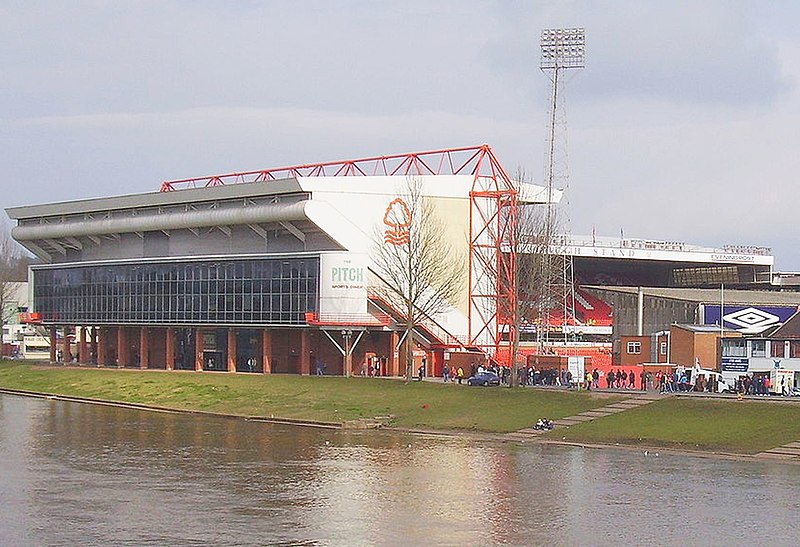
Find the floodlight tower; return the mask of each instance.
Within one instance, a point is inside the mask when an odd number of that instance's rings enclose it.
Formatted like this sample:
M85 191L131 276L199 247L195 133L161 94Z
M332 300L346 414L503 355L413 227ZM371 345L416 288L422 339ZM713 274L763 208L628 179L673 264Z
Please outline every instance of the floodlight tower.
M568 231L568 226L559 226L552 198L555 187L567 190L569 178L567 146L566 115L564 93L568 72L585 67L585 28L543 29L541 36L541 58L540 69L551 80L551 94L545 160L545 178L548 194L543 231L545 240L542 278L544 285L539 304L539 321L536 331L540 346L549 341L551 315L554 309L560 310L563 322L562 327L566 339L567 331L565 327L574 316L575 304L572 257L565 252L565 242L556 237L559 227L564 232Z

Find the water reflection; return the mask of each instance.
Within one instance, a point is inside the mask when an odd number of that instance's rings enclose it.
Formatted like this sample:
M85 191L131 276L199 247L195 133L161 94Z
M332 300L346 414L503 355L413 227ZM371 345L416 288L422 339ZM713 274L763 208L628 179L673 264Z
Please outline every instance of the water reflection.
M792 544L800 471L797 467L618 451L491 443L375 432L351 433L214 418L167 414L0 395L0 460L3 466L0 482L0 544L260 545L273 543L352 545L610 544L623 542L639 544L742 543L768 540L770 544Z

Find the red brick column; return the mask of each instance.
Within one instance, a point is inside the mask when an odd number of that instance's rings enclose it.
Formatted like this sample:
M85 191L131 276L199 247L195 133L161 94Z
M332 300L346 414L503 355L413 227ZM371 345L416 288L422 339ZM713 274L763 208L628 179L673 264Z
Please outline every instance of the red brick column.
M140 334L139 367L142 369L147 369L149 365L149 332L148 328L143 326L144 327L140 327Z
M97 349L96 354L97 364L100 366L104 366L109 365L107 353L108 335L109 327L98 327L97 330Z
M124 326L121 325L117 327L117 367L123 367L128 365L128 357L129 349L127 343L127 334Z
M69 363L72 361L71 354L70 346L69 337L70 328L67 326L63 326L62 353L63 363Z
M236 372L236 358L237 354L236 339L236 332L234 328L229 328L227 332L227 368L228 372Z
M94 356L94 361L97 366L101 364L100 358L98 354L98 345L99 327L91 327L90 336L90 341L91 355Z
M271 331L265 328L262 332L262 356L263 374L271 374L271 367L272 341Z
M57 354L57 331L56 327L49 327L50 347L50 362L52 363L56 362Z
M310 375L310 341L309 332L305 329L300 332L300 339L299 372L302 375Z
M87 341L86 335L87 327L83 326L85 327L80 327L79 342L79 357L78 359L79 363L85 364L89 362L89 347Z
M166 354L166 370L174 370L175 360L175 331L173 327L169 327L165 329L166 342L165 340Z

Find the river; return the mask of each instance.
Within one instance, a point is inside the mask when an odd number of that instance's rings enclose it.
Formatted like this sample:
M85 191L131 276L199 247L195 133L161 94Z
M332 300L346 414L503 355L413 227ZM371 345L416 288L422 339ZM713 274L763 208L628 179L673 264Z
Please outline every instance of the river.
M349 432L180 414L152 412L0 394L0 545L471 545L746 544L797 545L795 521L800 513L800 467L767 462L727 461L664 453L505 443L382 432Z

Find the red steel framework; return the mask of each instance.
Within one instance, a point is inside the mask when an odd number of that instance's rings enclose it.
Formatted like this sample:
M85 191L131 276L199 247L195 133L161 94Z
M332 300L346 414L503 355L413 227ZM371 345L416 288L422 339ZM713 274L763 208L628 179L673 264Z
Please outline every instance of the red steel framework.
M493 357L506 361L509 357L515 326L508 318L516 317L516 278L515 274L518 209L518 190L488 145L484 145L457 148L291 166L168 181L162 183L161 192L248 182L265 182L297 177L453 175L471 175L473 180L470 196L470 249L469 272L470 293L469 314L469 346L478 348Z

